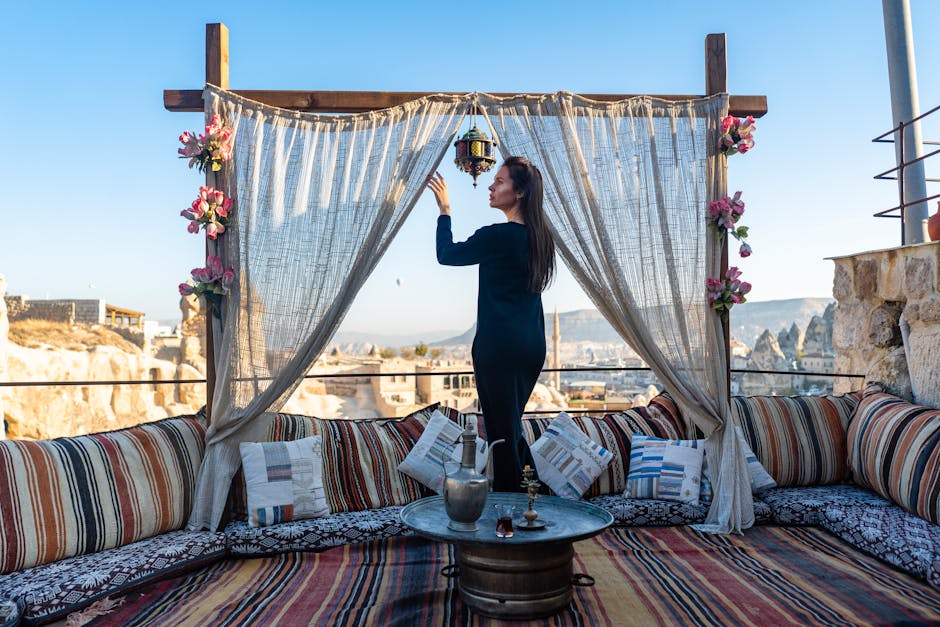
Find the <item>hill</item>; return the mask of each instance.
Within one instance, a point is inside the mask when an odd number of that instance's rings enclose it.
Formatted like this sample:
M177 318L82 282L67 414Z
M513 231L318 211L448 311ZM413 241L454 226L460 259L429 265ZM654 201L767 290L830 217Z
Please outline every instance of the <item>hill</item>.
M814 315L822 315L827 305L835 301L830 298L799 298L745 303L732 309L731 335L751 347L765 328L775 333L782 329L788 329L794 322L803 330ZM599 312L593 309L584 309L559 313L559 323L562 342L622 343L621 338ZM433 346L447 346L471 343L475 332L475 325L462 334L428 343ZM553 314L545 314L546 336L551 337L553 326Z

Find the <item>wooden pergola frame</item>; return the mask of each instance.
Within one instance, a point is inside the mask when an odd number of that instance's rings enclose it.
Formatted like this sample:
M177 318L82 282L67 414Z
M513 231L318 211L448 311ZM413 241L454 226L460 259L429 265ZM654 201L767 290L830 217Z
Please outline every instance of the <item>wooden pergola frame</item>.
M231 90L238 95L273 106L300 111L323 113L358 113L393 107L418 98L441 92L311 91L282 90ZM705 93L697 95L649 95L656 98L675 101L686 100L727 92L727 69L726 34L707 34L705 41ZM205 53L205 82L229 91L229 31L223 23L207 23L206 28ZM203 89L166 89L163 96L165 109L172 112L204 112ZM757 118L767 113L767 99L765 95L729 95L729 114L740 117L750 115ZM211 417L211 400L215 382L214 347L211 324L211 316L207 316L206 344L207 364L207 418ZM598 101L616 101L634 97L639 94L580 94L587 98ZM727 320L722 324L726 353L726 366L730 387L730 337L729 324ZM728 237L723 239L721 270L723 276L728 266ZM494 93L495 96L513 96L518 94ZM458 95L467 92L443 92Z

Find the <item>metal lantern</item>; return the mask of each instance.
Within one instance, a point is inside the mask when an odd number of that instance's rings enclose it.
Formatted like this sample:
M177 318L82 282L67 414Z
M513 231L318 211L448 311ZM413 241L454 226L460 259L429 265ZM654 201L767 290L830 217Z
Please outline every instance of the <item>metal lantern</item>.
M474 124L470 130L455 142L456 156L454 161L458 168L469 174L473 177L473 187L477 186L477 178L481 173L489 171L496 162L494 155L494 148L496 144Z

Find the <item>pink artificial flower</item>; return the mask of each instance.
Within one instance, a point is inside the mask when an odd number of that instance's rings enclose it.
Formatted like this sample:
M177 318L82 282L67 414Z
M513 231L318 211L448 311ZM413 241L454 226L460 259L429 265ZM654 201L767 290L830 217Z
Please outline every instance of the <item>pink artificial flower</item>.
M746 144L747 143L741 142L737 145L737 151L742 154L745 154L750 148L751 147Z
M194 287L186 283L180 283L178 287L179 292L181 296L186 296L190 295L194 293Z
M187 131L184 131L179 137L179 141L184 144L188 144L191 140L192 138L191 134Z
M731 293L730 298L732 302L732 303L737 304L741 302L741 297L739 294L735 293Z
M207 223L205 228L207 236L211 239L215 240L220 232L219 229L220 227L214 222Z
M706 278L706 285L707 289L711 291L720 290L722 283L720 279L712 277Z
M211 271L214 278L218 278L221 277L224 271L224 266L220 257L213 255L208 255L206 261L206 268Z
M194 268L191 272L192 277L195 281L203 283L208 283L212 281L212 276L211 271L207 268Z
M189 233L191 233L195 234L199 232L199 223L195 221L191 221L188 225L187 229Z
M726 134L729 132L736 120L734 117L729 115L721 119L720 126L720 131L722 134Z
M185 209L180 212L181 216L189 220L191 220L195 219L195 215L193 213L190 209Z
M752 287L751 283L745 282L741 282L740 285L739 290L741 294L747 294L751 291Z
M234 279L234 271L231 267L223 273L222 277L222 281L223 285L227 285L231 283Z
M224 205L216 207L216 212L220 217L224 218L228 217L228 210L227 206Z
M739 278L742 273L740 269L733 266L728 268L725 275L726 278L733 281Z
M722 139L722 143L725 147L730 148L735 144L734 140L729 136L724 136Z
M752 249L750 245L745 242L743 242L740 247L739 252L740 256L743 258L749 257L752 253Z

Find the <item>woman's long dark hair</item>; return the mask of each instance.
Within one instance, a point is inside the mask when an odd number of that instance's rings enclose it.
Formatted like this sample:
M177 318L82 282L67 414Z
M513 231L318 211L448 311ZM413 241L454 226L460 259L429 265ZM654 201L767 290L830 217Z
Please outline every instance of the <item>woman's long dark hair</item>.
M542 292L548 287L554 275L555 269L555 247L543 208L543 185L541 173L527 158L516 156L510 156L502 164L507 167L515 191L521 193L520 207L529 237L529 289L534 292Z

